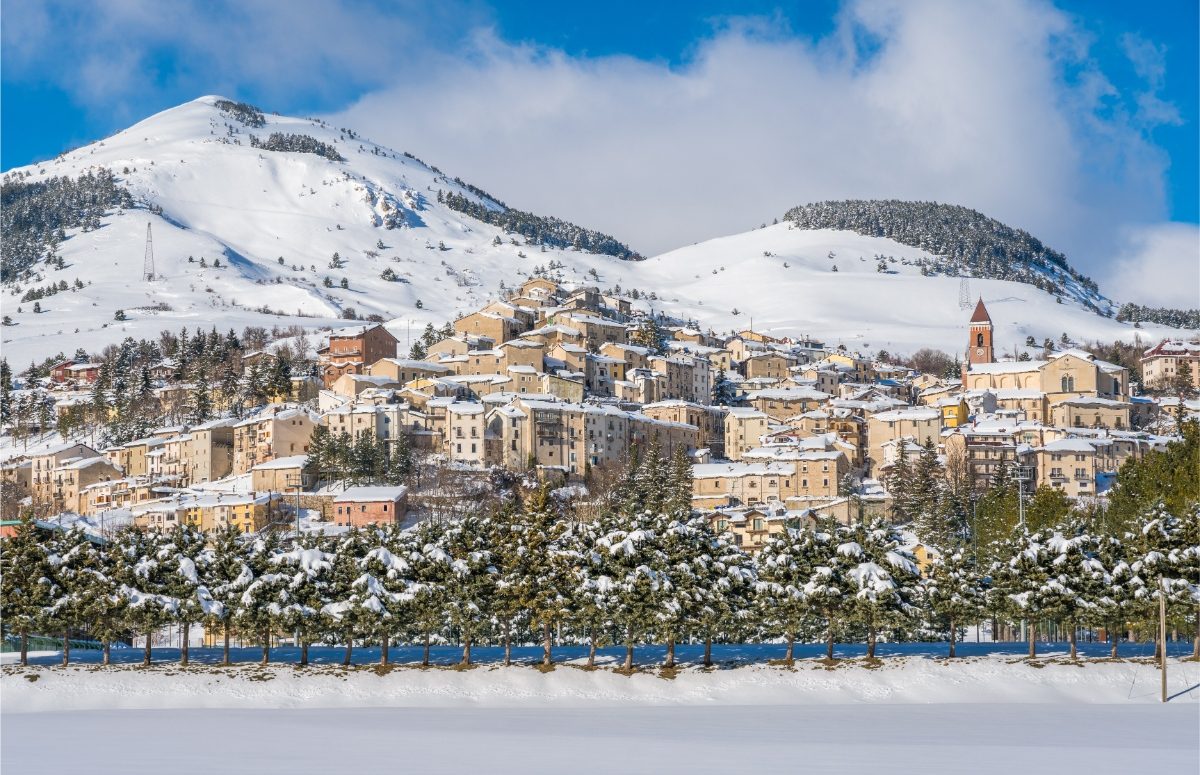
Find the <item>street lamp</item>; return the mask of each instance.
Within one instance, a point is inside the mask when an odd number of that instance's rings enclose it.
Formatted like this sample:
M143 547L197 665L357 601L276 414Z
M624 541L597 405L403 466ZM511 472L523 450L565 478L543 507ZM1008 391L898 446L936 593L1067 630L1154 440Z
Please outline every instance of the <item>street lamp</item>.
M303 483L303 474L289 474L287 477L287 487L295 487L295 513L296 533L297 541L300 536L300 499Z

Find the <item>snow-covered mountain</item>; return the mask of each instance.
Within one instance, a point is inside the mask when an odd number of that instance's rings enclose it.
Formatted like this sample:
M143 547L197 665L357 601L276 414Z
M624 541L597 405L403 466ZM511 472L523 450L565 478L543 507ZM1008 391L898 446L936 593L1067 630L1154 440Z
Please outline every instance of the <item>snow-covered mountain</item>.
M784 336L804 333L854 347L909 352L923 346L960 350L965 326L957 278L924 276L915 261L933 256L892 240L833 230L803 230L784 223L687 247L644 260L609 236L508 209L499 200L414 158L318 120L265 115L217 97L204 97L148 118L124 131L46 162L10 171L4 179L27 186L109 170L129 198L80 219L19 278L11 239L5 234L6 278L0 304L13 325L2 328L4 354L15 366L81 347L94 351L128 336L153 338L162 328L302 325L313 328L350 323L349 316L380 316L403 343L427 323L438 325L481 306L537 269L549 269L567 281L638 292L639 303L720 331L750 326ZM1021 282L971 280L971 294L984 297L998 326L997 342L1006 350L1027 338L1132 339L1136 330ZM148 223L153 235L154 280L142 279ZM1147 326L1139 334L1148 340L1162 333ZM877 255L893 257L881 273Z

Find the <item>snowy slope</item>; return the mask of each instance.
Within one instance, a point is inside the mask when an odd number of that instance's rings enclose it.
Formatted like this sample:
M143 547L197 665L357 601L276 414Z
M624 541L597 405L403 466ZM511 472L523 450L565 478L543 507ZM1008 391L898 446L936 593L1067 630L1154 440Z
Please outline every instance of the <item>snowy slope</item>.
M44 299L38 316L10 285L0 298L4 310L17 324L2 331L8 359L18 363L83 346L93 350L127 336L148 337L167 327L216 325L222 329L249 325L338 325L341 312L351 306L360 315L381 314L404 343L408 329L443 323L498 296L499 285L552 260L568 265L567 273L581 277L588 268L618 263L616 258L512 244L492 245L501 231L437 204L438 189L471 194L417 160L346 135L318 121L267 115L265 128L245 128L214 107L215 97L205 97L158 114L120 133L49 162L18 170L33 172L30 183L51 176L77 176L96 166L111 168L142 206L107 216L98 231L69 233L59 252L68 265L62 271L39 266L45 278L31 285L80 278L88 287ZM335 162L314 154L273 152L250 147L249 134L264 138L272 132L305 134L334 145L348 161ZM156 282L141 281L147 222L152 226ZM335 251L347 262L342 270L328 266ZM385 228L389 205L400 227ZM113 321L116 309L124 309L128 322ZM380 279L390 267L401 281ZM161 216L150 213L148 204L162 207ZM285 315L258 313L263 306ZM349 281L349 290L338 287L343 276ZM148 309L165 303L170 310ZM323 287L327 276L335 287Z
M909 352L923 346L960 350L966 314L958 306L958 279L922 277L916 267L892 264L893 275L876 272L875 253L915 260L922 252L888 240L839 231L800 231L780 225L682 248L642 262L622 261L614 257L512 243L501 231L438 203L438 189L463 194L494 207L422 162L315 120L267 115L263 128L245 127L215 106L218 97L204 97L158 114L115 135L48 162L21 169L33 181L60 175L74 177L99 166L112 170L140 204L133 210L111 212L94 232L71 231L59 250L67 266L60 271L41 263L36 285L80 279L86 288L43 298L41 315L19 299L30 284L0 291L0 307L17 324L1 330L6 357L16 365L83 347L95 351L126 336L153 337L163 328L298 324L314 328L348 323L339 317L346 308L384 317L404 348L411 331L478 308L536 268L557 261L564 280L580 282L595 268L601 287L635 288L662 298L644 304L721 331L748 326L782 335L806 333L853 347ZM972 292L984 297L998 326L997 341L1003 349L1027 337L1133 338L1134 330L1020 283L972 280ZM277 152L250 147L250 134L264 140L271 132L304 134L334 146L346 160L339 163L311 153ZM141 281L147 223L152 225L156 281ZM347 262L341 270L328 265L335 251ZM1141 337L1155 340L1163 331L1145 327ZM401 281L379 277L389 267ZM113 320L119 308L129 320Z
M959 308L959 278L922 276L918 267L901 263L927 255L922 251L885 238L868 237L847 231L795 229L783 223L740 234L716 239L671 251L632 268L619 267L617 271L668 298L657 306L665 311L695 318L704 326L719 330L748 327L752 315L754 329L783 337L807 334L830 343L873 352L883 348L895 353L910 353L925 345L959 353L966 345L966 322L972 310ZM1064 332L1077 341L1143 338L1146 342L1168 334L1169 329L1144 326L1141 330L1097 315L1078 304L1068 301L1061 304L1050 294L1022 282L970 279L971 308L976 297L983 297L995 325L998 353L1010 353L1015 345L1022 348L1027 337L1058 339ZM877 254L896 258L885 273L878 273Z

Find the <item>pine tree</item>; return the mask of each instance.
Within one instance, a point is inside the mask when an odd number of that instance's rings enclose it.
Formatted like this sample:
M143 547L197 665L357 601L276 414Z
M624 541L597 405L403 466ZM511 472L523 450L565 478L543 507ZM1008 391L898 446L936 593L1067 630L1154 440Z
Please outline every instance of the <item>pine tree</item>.
M20 637L20 665L28 665L28 637L39 630L45 610L52 605L51 568L46 550L32 519L25 519L18 525L14 534L0 542L0 617L8 630Z
M695 566L696 588L699 598L693 616L696 633L704 639L705 647L703 661L705 668L712 665L711 647L715 638L723 636L732 640L746 629L754 601L754 594L757 577L754 562L732 539L728 533L714 533L708 520L701 518L695 521L696 530L703 532L707 552Z
M985 591L982 576L972 561L965 557L961 548L939 554L933 561L925 587L925 598L934 615L945 619L949 637L949 658L956 658L955 647L958 628L967 624L981 616L985 605Z
M344 642L345 646L343 665L351 665L354 644L364 630L369 630L369 611L360 606L360 590L354 585L361 575L362 562L371 547L367 534L360 528L353 528L341 537L335 549L328 593L329 601L323 611L330 621L329 627L330 633Z
M206 536L191 526L179 524L172 533L168 542L159 549L159 556L163 561L164 579L164 593L174 600L173 620L179 625L181 641L180 664L186 666L189 660L189 636L191 627L210 615L214 607L214 602L202 578L204 568L211 556L205 549Z
M601 585L608 597L610 619L626 649L624 671L633 670L635 644L654 629L658 617L665 579L662 570L665 560L660 537L655 531L654 516L648 512L633 516L619 515L608 522L603 536L597 540L596 551Z
M1019 618L1028 618L1029 658L1036 658L1036 639L1037 621L1043 611L1043 597L1050 574L1048 553L1045 546L1046 534L1021 529L999 549L1000 558L993 565L991 574L993 581L989 603L994 610L1009 613Z
M332 583L335 555L322 550L316 537L307 535L299 537L290 549L276 553L270 559L271 564L284 579L278 599L279 610L278 625L286 631L294 633L300 648L300 667L308 666L308 646L324 631L323 612L329 601L329 591Z
M737 400L737 389L735 383L729 380L725 369L721 366L713 382L712 396L711 403L718 406L728 406L734 404Z
M203 584L208 590L214 605L210 607L205 621L210 628L221 630L223 637L223 664L230 665L230 635L243 592L253 580L253 574L245 558L246 551L245 538L239 529L231 524L210 534L210 555L207 562L201 567Z
M118 548L114 572L122 585L122 593L128 602L127 620L135 632L144 634L146 639L143 663L147 667L151 664L154 632L171 622L176 602L165 593L168 587L167 568L159 554L166 541L157 533L136 528L121 530L115 538Z
M1144 512L1137 532L1130 543L1131 556L1135 559L1129 564L1138 581L1134 596L1144 615L1154 616L1160 600L1165 598L1168 617L1178 612L1195 613L1200 595L1200 585L1196 581L1200 568L1200 547L1197 543L1197 528L1193 521L1200 516L1200 509L1194 506L1187 512L1191 525L1186 525L1160 501ZM1156 644L1156 657L1160 655L1162 644Z
M368 550L360 562L361 575L354 583L360 607L366 611L375 611L375 634L381 644L381 665L389 664L389 646L392 638L406 634L411 619L414 581L412 567L406 558L409 547L399 528L394 525L387 530L371 530L369 536L376 545Z
M446 578L450 571L450 556L441 548L444 526L432 520L427 520L420 523L413 531L407 559L412 570L414 583L411 588L412 597L410 604L413 628L420 634L423 644L422 666L430 666L430 643L446 622Z
M664 498L663 509L666 515L674 519L683 520L689 519L692 513L693 480L692 465L683 446L677 446L671 460L670 467L667 473L667 492Z
M912 556L903 546L902 538L896 529L879 521L850 527L837 548L836 561L845 564L845 577L852 592L851 615L867 629L867 660L874 660L877 635L881 630L898 627L917 613L915 603L920 574Z
M818 568L827 567L832 547L829 534L790 527L767 541L754 560L757 571L756 598L758 609L755 614L771 634L782 634L788 644L784 660L789 665L794 664L794 645L797 638L815 634L815 612L806 593L806 586L818 573Z
M267 664L270 659L271 636L278 629L280 617L280 594L287 581L286 575L280 572L272 559L282 551L278 534L274 532L267 532L250 541L246 551L245 560L251 579L245 586L238 601L234 619L239 630L258 637L262 648L262 664Z
M114 572L116 568L114 553L117 549L113 540L94 543L90 542L87 549L88 558L83 571L88 575L87 586L78 613L82 627L102 643L102 664L107 665L111 663L111 644L122 636L126 630L125 619L127 601L122 594Z
M1076 521L1067 523L1052 531L1045 545L1049 556L1049 576L1042 598L1043 612L1067 626L1071 660L1077 660L1077 628L1092 616L1098 605L1097 601L1112 584L1112 579L1098 558L1099 541L1084 530L1083 524Z
M448 560L449 570L445 578L445 611L448 624L459 632L463 647L462 666L471 665L471 652L474 642L482 631L494 584L495 567L491 564L491 553L487 543L488 521L475 516L468 516L446 528L441 537L441 548Z
M44 610L43 624L48 630L62 633L62 666L67 666L70 660L71 646L71 632L79 625L89 589L90 576L85 571L91 562L90 551L91 545L86 534L77 527L64 532L56 531L47 541L47 551L51 571L48 580L52 587L52 603Z

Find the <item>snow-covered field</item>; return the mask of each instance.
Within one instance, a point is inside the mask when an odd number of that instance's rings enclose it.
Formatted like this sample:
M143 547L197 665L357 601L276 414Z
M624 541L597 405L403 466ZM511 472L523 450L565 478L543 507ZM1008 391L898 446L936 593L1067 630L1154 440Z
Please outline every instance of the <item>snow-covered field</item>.
M718 668L706 672L693 663L699 652L687 646L680 655L689 662L672 678L651 669L630 677L564 663L547 674L526 665L504 668L495 664L497 650L480 650L485 663L469 671L404 666L382 673L367 665L322 664L304 671L290 665L180 668L163 662L146 671L126 664L105 670L93 666L4 668L0 764L6 772L65 771L284 773L377 771L382 764L399 771L563 773L568 772L870 772L975 773L1196 771L1200 758L1200 665L1171 660L1172 703L1158 704L1158 672L1145 661L1067 663L1059 645L1044 647L1045 656L1033 666L1017 658L1021 644L966 645L967 658L950 663L940 658L945 644L893 645L879 668L848 660L832 670L809 658L792 669L744 662L776 654L780 646L718 647ZM339 649L315 649L313 656L323 663L340 661ZM393 655L404 663L419 658L417 650L404 648ZM662 654L649 647L638 654L647 664ZM275 659L295 661L295 651L278 648ZM438 648L437 661L451 662L454 650ZM206 649L194 656L210 662L220 655ZM518 658L532 661L536 649L520 649ZM375 659L378 653L362 649L359 659ZM839 653L850 657L860 650L841 646ZM1095 656L1103 651L1097 643L1084 649ZM50 664L55 655L45 654L34 661ZM806 658L820 651L814 646L802 649ZM252 660L249 648L236 656Z

